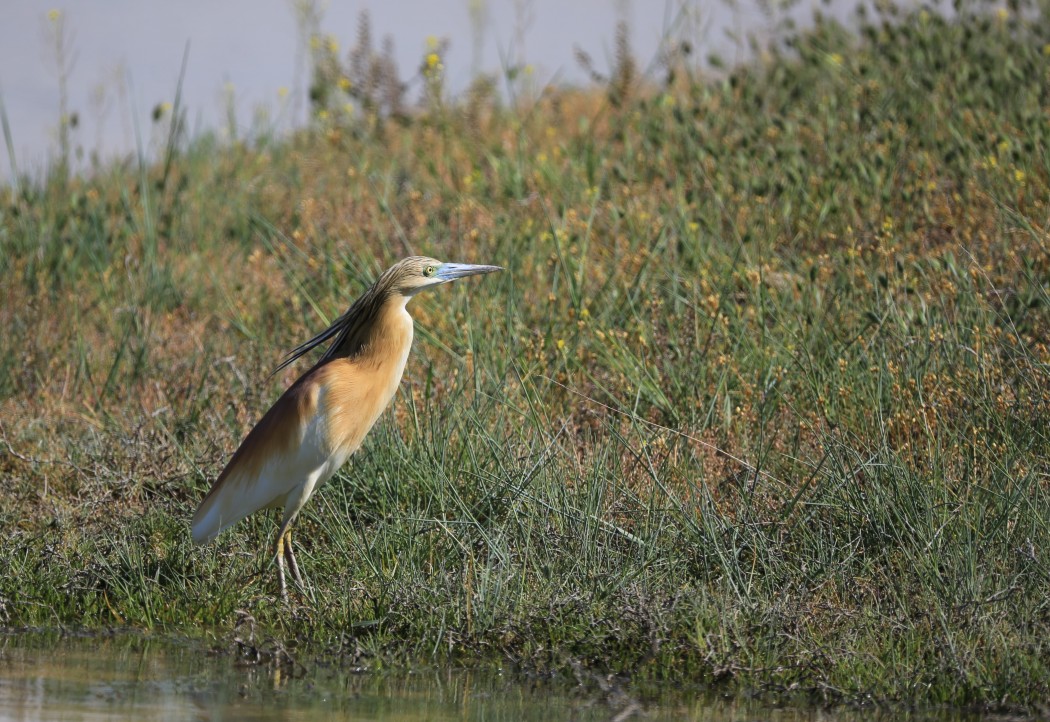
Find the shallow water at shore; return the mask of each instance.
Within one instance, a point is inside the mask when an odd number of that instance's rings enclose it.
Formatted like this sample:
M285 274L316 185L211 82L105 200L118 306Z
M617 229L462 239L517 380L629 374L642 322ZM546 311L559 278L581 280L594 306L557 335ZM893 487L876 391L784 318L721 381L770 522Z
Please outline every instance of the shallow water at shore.
M88 637L23 634L0 637L0 719L35 720L412 720L624 720L628 719L729 721L766 719L779 721L904 719L953 721L973 718L946 712L901 716L901 711L847 710L834 712L813 708L771 708L752 702L673 693L674 702L658 703L643 702L597 678L585 684L574 685L499 673L440 669L375 673L351 667L323 666L290 668L250 663L234 654L215 654L200 643L129 635Z

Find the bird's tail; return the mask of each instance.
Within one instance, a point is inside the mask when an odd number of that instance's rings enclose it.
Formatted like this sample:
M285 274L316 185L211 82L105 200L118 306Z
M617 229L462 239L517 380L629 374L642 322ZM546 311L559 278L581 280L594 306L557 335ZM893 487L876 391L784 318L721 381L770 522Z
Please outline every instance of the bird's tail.
M221 530L220 525L214 517L214 505L209 505L206 500L196 512L191 523L191 532L194 545L202 545L211 541L216 538Z
M226 529L235 524L249 514L252 509L242 514L228 508L230 504L224 504L225 488L220 486L207 496L196 511L191 523L192 541L197 545L203 545L213 540Z

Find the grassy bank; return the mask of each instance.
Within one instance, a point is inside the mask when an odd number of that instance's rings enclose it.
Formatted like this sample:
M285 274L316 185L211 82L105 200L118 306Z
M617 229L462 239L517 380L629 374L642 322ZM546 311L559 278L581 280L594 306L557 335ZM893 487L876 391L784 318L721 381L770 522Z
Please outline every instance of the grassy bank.
M859 38L829 23L722 79L703 78L671 58L675 72L639 83L622 55L606 88L552 91L523 107L504 107L479 85L469 97L385 120L362 111L347 119L319 102L316 128L286 140L219 146L205 139L174 146L162 163L4 189L0 212L0 516L6 540L0 558L0 624L122 626L220 636L245 633L375 666L414 660L507 660L531 669L617 671L639 682L683 680L839 701L889 700L1035 711L1050 698L1050 377L1048 212L1050 37L1038 7L946 21L925 13L899 25L873 19ZM296 372L266 377L283 352L325 326L388 264L411 253L507 266L508 272L420 295L412 304L418 334L401 393L366 445L303 512L296 537L311 593L283 609L268 561L274 518L253 518L205 549L191 547L187 519L237 443Z

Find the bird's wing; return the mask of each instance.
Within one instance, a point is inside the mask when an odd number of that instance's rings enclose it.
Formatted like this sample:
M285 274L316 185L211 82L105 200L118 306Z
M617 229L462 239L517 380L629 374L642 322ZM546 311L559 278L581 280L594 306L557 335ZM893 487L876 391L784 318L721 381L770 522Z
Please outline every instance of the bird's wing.
M322 401L324 389L311 374L307 374L286 391L247 435L199 507L192 521L192 534L195 544L207 543L224 530L255 511L270 506L284 506L290 495L309 493L320 477L335 471L329 468L332 458Z

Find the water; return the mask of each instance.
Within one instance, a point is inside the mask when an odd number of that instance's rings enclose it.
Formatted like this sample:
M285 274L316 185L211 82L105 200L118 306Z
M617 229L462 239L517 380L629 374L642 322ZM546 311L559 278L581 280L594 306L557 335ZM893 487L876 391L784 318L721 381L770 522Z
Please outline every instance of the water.
M673 693L673 701L660 704L640 703L623 690L594 679L582 685L533 680L494 671L433 670L376 673L335 666L296 667L293 673L265 665L250 664L233 654L215 654L196 642L127 635L108 637L62 637L34 634L0 636L0 720L257 720L373 720L380 721L507 720L687 720L721 722L753 720L847 722L882 719L958 721L972 718L945 712L903 715L900 711L843 711L834 713L812 708L771 709L755 703Z

